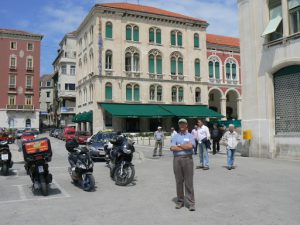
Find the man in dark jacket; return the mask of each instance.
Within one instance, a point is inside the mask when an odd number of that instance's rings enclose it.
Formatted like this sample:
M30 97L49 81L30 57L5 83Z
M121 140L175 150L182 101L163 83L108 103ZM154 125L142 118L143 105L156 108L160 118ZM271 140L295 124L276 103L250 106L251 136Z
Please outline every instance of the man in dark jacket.
M217 124L214 124L212 129L211 132L211 137L213 141L213 155L217 154L215 153L218 152L219 152L220 148L220 140L222 136L221 132L218 127Z

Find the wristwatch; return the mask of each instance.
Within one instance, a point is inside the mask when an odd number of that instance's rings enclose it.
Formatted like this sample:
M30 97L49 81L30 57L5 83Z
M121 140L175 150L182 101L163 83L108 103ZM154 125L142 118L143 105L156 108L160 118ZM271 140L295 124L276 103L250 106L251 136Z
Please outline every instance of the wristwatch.
M176 145L179 147L182 145L180 144Z

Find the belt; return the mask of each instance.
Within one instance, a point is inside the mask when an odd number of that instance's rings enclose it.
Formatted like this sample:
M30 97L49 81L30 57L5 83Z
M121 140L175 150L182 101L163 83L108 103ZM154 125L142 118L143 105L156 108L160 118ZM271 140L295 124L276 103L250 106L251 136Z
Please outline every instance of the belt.
M188 158L192 159L192 154L187 154L189 155L184 155L174 156L174 158L180 158L178 157L183 158Z

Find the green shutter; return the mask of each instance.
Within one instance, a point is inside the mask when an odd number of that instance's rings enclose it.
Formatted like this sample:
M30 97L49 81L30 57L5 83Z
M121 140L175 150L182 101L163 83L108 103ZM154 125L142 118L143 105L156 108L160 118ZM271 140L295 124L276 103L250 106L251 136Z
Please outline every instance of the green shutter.
M128 26L126 28L126 40L132 40L132 27Z
M105 99L108 100L112 100L112 87L107 85L105 88Z
M194 46L195 48L199 48L200 47L199 40L199 36L195 35L194 36Z
M200 62L199 61L195 61L195 75L196 77L200 77Z
M179 75L183 75L183 61L182 60L178 60L178 73Z
M150 43L154 43L154 35L155 37L154 31L155 30L151 29L149 31L149 41Z
M139 91L139 87L137 86L135 87L134 88L134 101L139 101L140 100Z
M149 55L149 73L154 74L155 73L154 66L154 56L153 55Z
M178 46L182 46L182 34L178 33L177 34L177 44Z
M112 24L111 23L107 23L106 26L106 38L112 38Z
M237 71L236 64L232 64L232 79L235 80L237 79Z
M162 74L162 58L158 56L157 55L156 62L156 73L158 74Z
M220 79L220 66L219 62L215 62L215 77L216 79Z
M176 45L176 34L172 32L171 35L171 45L174 46Z
M176 60L177 59L173 58L171 60L171 75L176 75Z
M156 42L157 44L161 44L161 31L162 30L158 29L156 31Z
M132 101L132 90L131 85L130 87L126 87L126 100L128 101Z
M230 63L226 63L226 79L230 79Z
M135 27L134 29L133 40L138 42L139 40L139 31L138 27Z
M209 78L213 78L213 62L210 61L209 64Z

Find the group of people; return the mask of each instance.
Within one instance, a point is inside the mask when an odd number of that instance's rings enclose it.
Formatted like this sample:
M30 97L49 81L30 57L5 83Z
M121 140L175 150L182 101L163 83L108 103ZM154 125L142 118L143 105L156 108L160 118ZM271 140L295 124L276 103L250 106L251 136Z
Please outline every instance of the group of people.
M209 170L209 159L208 150L211 144L210 139L213 141L213 155L220 150L220 142L226 146L227 156L227 166L228 170L234 169L234 162L236 149L240 138L235 129L234 125L230 124L228 131L225 132L225 129L219 129L216 123L210 132L209 128L205 125L205 120L198 120L196 125L190 134L188 130L188 123L186 119L181 119L178 121L179 129L177 133L173 127L171 130L171 145L170 149L173 153L174 157L173 164L173 168L176 182L177 200L175 208L180 210L184 205L184 195L189 203L188 207L190 211L195 211L195 203L193 183L194 165L192 155L199 152L200 160L200 165L195 168L198 169ZM158 127L158 130L154 133L155 145L153 156L156 156L157 149L159 148L159 155L162 156L162 147L164 135L161 127ZM184 188L185 190L185 196L184 193Z

